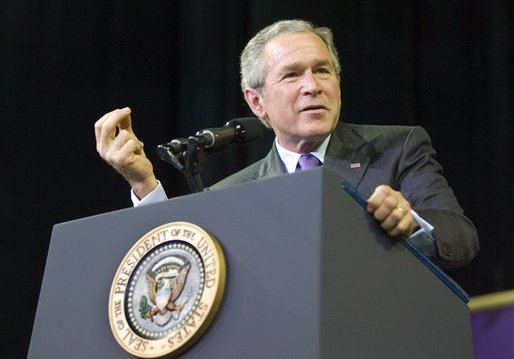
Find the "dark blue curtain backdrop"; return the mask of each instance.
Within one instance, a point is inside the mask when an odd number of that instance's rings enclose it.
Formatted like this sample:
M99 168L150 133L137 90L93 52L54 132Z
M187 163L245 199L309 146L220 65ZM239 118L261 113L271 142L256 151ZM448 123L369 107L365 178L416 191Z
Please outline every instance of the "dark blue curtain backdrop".
M0 135L2 172L0 176L1 210L1 297L0 356L13 358L26 356L50 237L53 224L130 206L128 186L96 155L93 124L104 113L118 107L132 106L134 126L155 166L156 171L171 196L188 194L183 176L156 158L154 147L173 138L187 136L202 128L221 126L226 120L249 114L239 90L238 57L246 41L261 27L279 19L301 17L333 28L342 63L343 121L358 123L422 125L429 131L448 179L465 210L477 226L481 242L481 253L469 266L449 273L472 295L514 288L513 184L514 144L513 93L513 1L507 0L362 1L354 0L305 1L301 0L252 0L72 1L56 0L50 1L8 0L0 4ZM268 133L259 144L213 157L205 165L203 180L208 185L265 155L273 136Z

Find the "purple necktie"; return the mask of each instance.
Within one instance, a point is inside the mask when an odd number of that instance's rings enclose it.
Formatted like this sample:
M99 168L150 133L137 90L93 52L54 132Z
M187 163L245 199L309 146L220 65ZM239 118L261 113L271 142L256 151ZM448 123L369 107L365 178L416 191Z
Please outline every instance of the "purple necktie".
M299 159L298 163L297 170L305 170L317 167L322 165L321 161L315 156L309 153L307 154L303 154Z

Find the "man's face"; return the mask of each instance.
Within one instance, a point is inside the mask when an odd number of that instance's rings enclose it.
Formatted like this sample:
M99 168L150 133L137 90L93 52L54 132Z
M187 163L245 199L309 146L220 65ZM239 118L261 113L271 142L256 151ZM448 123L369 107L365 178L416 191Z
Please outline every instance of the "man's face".
M339 117L341 101L339 78L335 71L329 52L325 44L317 35L310 33L287 33L275 37L266 44L263 50L263 55L266 66L266 72L263 89L259 92L246 90L245 94L247 101L254 112L260 119L266 119L274 130L280 144L290 150L298 152L309 152L329 135L335 127Z

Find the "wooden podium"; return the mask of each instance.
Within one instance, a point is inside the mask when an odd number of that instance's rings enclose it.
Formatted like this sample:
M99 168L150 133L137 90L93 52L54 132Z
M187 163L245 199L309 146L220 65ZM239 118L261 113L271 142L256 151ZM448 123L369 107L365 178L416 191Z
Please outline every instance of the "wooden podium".
M336 358L417 358L472 358L471 332L468 307L457 296L400 243L388 238L369 215L340 187L340 179L331 171L318 169L177 198L157 204L113 212L56 225L53 231L29 351L28 358L131 358L114 340L108 322L108 298L113 277L121 261L132 245L148 231L166 223L178 221L192 222L216 236L224 250L227 266L227 285L221 307L212 325L193 347L179 357L187 359L213 358L232 359L293 358L297 359Z

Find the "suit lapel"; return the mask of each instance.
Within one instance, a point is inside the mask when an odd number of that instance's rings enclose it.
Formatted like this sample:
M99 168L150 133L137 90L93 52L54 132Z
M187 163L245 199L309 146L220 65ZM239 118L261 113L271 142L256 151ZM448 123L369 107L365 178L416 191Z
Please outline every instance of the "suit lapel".
M262 160L260 164L257 168L257 172L251 177L256 180L276 177L281 175L288 174L284 164L281 160L279 155L274 140L272 147L267 156Z
M368 167L371 157L369 154L372 150L371 146L360 136L355 132L352 127L343 123L339 123L330 140L325 157L324 166L331 169L344 178L355 188L359 185Z

